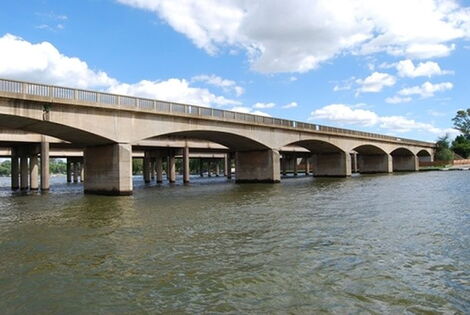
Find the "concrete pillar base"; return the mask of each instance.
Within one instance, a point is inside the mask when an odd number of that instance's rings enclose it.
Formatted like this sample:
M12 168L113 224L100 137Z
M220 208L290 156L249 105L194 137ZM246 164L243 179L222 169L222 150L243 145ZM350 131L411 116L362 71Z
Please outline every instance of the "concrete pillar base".
M346 177L351 176L351 166L350 155L343 152L333 152L331 153L318 153L314 155L312 159L313 175L315 177Z
M86 147L84 151L85 169L85 174L86 180L84 183L84 192L88 194L111 195L131 195L133 187L132 180L132 149L130 144L109 144L109 145Z
M279 152L275 150L263 150L261 151L246 151L236 152L236 167L235 174L237 183L276 183L280 182L280 159Z
M367 155L359 154L358 159L359 173L365 174L388 173L393 173L392 159L391 155L387 154Z
M411 172L418 171L419 169L419 161L417 156L413 155L408 155L410 156L393 156L393 171L396 172Z

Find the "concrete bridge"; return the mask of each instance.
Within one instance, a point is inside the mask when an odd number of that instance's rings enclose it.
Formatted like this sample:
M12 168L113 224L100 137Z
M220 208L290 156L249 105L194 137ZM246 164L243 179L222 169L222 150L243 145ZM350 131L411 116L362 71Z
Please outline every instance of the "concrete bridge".
M318 125L216 109L106 93L9 80L0 79L0 128L26 131L42 135L41 149L34 151L12 145L12 180L18 179L18 174L27 173L27 169L37 169L38 159L41 160L42 177L47 177L47 163L49 156L49 143L44 136L53 137L84 148L84 192L89 193L124 195L132 193L132 150L138 148L145 150L144 169L151 169L150 164L155 161L156 169L161 170L163 158L167 158L170 178L174 178L175 155L181 153L183 160L185 182L189 181L189 142L200 140L221 145L228 153L228 163L235 166L235 177L237 182L280 182L281 167L288 159L289 153L282 154L284 148L301 148L311 156L311 166L314 176L350 176L354 167L362 173L389 173L395 171L417 171L419 158L432 160L436 144L388 136ZM152 146L152 142L169 137L178 138L182 147L178 149L168 147L164 150Z

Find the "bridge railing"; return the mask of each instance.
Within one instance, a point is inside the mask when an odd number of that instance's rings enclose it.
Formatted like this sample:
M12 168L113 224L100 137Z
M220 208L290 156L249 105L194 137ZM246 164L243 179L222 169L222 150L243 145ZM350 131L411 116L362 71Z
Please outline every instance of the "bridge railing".
M420 145L430 145L430 143L408 139L372 133L308 123L245 113L223 110L212 108L144 98L122 95L112 94L104 92L86 90L19 81L4 79L0 79L0 92L4 92L16 94L37 96L50 98L53 101L67 100L74 101L107 105L114 105L124 108L147 110L163 113L185 114L198 117L208 117L262 124L272 126L286 127L332 133L341 135L358 136L384 140L399 141Z

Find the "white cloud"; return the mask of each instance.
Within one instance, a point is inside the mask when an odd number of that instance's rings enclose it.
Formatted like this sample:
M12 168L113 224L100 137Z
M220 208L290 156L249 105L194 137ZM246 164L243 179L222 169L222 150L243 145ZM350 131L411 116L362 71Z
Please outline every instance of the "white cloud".
M421 76L425 76L430 77L434 75L440 75L451 74L453 71L442 70L438 63L430 61L426 62L421 62L416 67L410 59L400 61L396 64L396 68L399 76L403 77L407 77L414 78Z
M236 96L240 96L244 93L244 89L235 82L235 81L222 78L213 74L211 75L202 75L194 76L191 80L191 81L196 82L203 82L209 85L219 87L225 90L225 91L229 91L234 92Z
M298 103L296 102L291 102L285 105L281 107L284 109L287 109L294 108L298 107Z
M393 86L396 82L395 77L387 73L374 72L369 76L364 79L357 79L356 82L360 87L357 90L357 92L379 92L385 87Z
M410 58L426 58L446 56L455 48L454 40L470 38L470 9L461 6L457 0L423 0L419 1L399 0L392 1L386 0L299 0L285 1L281 0L261 1L215 0L198 1L194 0L177 1L171 0L116 0L120 3L154 12L174 29L191 39L196 46L205 50L210 54L215 54L223 50L246 50L253 69L264 73L281 72L306 72L341 54L370 54L384 52L396 56L406 56Z
M269 114L258 110L253 110L252 108L243 106L236 106L232 108L231 111L234 111L244 113L248 113L250 114L263 116L272 117Z
M275 107L275 103L269 102L271 103L264 103L258 102L253 105L253 108L260 109L267 109Z
M386 102L390 104L393 104L406 103L410 102L413 99L410 97L406 97L392 96L394 97L389 97L385 99Z
M177 79L173 78L165 81L153 81L143 80L134 84L129 84L123 83L111 86L108 90L111 93L131 95L169 101L205 106L213 106L240 105L239 101L228 99L222 96L217 96L213 94L206 89L191 87L188 81L183 79Z
M103 72L90 69L87 63L75 57L68 57L62 54L51 44L47 42L33 44L13 35L7 34L0 38L0 77L46 83L88 89L93 88L121 94L126 94L205 106L239 105L241 102L213 94L208 89L192 87L187 80L174 78L162 81L153 81L143 80L133 84L123 83ZM216 83L234 89L237 95L236 85L230 81L213 76L209 78L212 84Z
M455 134L455 129L454 132L451 128L443 129L435 127L431 124L418 122L412 119L401 116L380 116L373 111L360 109L355 109L348 105L342 104L332 104L316 110L311 113L310 120L326 120L332 122L343 124L367 126L369 127L374 126L379 127L393 133L401 133L413 131L419 131L436 135L442 135L446 133L450 133Z
M416 95L420 95L423 98L433 97L436 92L442 92L453 89L453 84L450 82L446 82L435 84L430 83L432 82L427 81L420 86L416 86L408 88L405 88L399 91L398 94L404 96Z

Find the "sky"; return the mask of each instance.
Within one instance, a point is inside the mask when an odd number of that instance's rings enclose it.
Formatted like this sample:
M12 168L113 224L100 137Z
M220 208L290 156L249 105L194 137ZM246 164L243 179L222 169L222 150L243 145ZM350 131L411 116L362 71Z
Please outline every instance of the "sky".
M457 110L470 107L470 1L430 0L258 0L82 0L78 1L44 0L16 0L3 2L0 11L0 78L15 79L118 93L244 112L428 141L433 141L444 134L457 135L451 120Z

